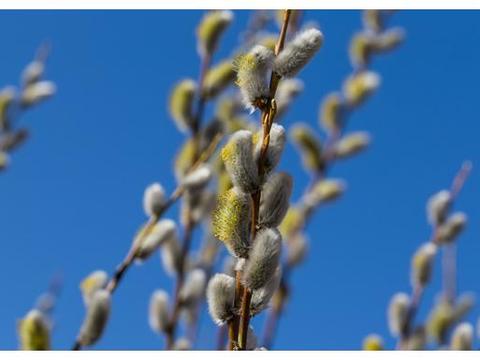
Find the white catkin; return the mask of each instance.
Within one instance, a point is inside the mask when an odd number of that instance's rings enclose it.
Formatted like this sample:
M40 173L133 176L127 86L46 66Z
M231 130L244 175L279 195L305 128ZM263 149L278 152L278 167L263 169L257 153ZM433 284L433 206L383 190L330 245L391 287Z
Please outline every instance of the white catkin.
M450 207L451 201L451 192L447 190L443 190L430 197L427 203L427 215L429 222L433 227L442 223L443 223L446 218L448 212Z
M261 45L256 45L245 55L238 61L236 71L237 69L237 84L239 85L244 104L249 109L253 111L257 105L256 104L260 101L268 99L270 91L269 86L269 80L268 76L271 70L273 64L274 54L271 50Z
M422 245L415 253L412 259L411 282L413 287L418 285L423 286L427 284L430 281L433 264L433 260L435 255L437 251L437 247L433 242L429 242Z
M40 79L43 75L45 67L43 63L43 62L36 60L28 64L25 68L22 74L22 78L23 84L28 86L29 85L34 83L40 80Z
M56 86L53 82L49 81L41 81L28 85L24 90L21 95L21 101L24 106L30 106L35 105L43 100L48 98L55 94L56 90Z
M271 281L279 263L281 248L281 236L277 229L267 228L257 232L250 254L245 267L244 276L244 281L247 287L253 290L256 290L265 286Z
M304 234L300 233L296 233L289 238L287 244L287 258L286 260L289 267L294 267L302 262L308 250L308 243L306 238Z
M87 309L87 313L79 333L78 340L81 345L84 346L92 345L100 339L108 320L110 312L111 302L110 293L106 290L101 289L95 292Z
M189 272L179 295L182 303L186 306L190 304L195 304L199 299L203 297L205 289L207 278L205 271L201 269L195 269Z
M286 173L276 173L270 177L262 188L259 215L259 224L265 227L276 227L281 223L289 208L289 201L292 190L292 177Z
M276 58L274 62L274 71L279 75L283 77L292 77L296 75L310 60L320 48L323 42L323 35L318 29L310 28L296 35L294 39L285 45L285 47Z
M170 239L176 237L177 230L176 225L174 221L169 219L165 219L160 221L156 224L152 230L143 240L140 246L137 250L136 255L136 260L141 261L139 262L146 260L151 254L162 246L166 242Z
M472 325L465 322L458 325L454 330L452 335L450 349L453 350L472 350L473 336L474 330Z
M158 183L154 183L146 188L144 194L143 203L144 211L147 216L159 216L166 202L165 191L163 187Z
M253 151L252 132L245 130L241 130L236 132L230 137L229 141L222 150L222 159L233 184L245 193L252 193L258 190L259 184L259 179L257 166L253 156Z
M222 325L231 319L234 315L235 279L229 275L223 274L215 274L208 283L207 290L207 299L209 311L214 322L218 325Z
M458 237L465 227L467 223L467 216L462 212L457 212L448 217L446 221L439 226L438 232L437 236L440 243L451 243Z
M183 178L181 183L183 187L189 190L197 190L202 188L207 185L210 180L212 176L212 171L208 165L202 165L188 174Z
M180 268L180 262L181 250L177 234L167 240L163 245L160 252L163 266L165 270L169 275L174 276L177 274Z
M407 318L408 311L410 304L410 299L408 295L404 293L396 293L392 298L389 305L388 310L388 323L390 331L393 336L399 336L404 328Z
M264 167L267 174L271 172L278 164L280 160L286 141L286 133L284 127L278 124L274 123L270 130L270 139L264 163ZM255 147L255 158L257 163L261 152L262 143L263 135L263 128L260 132L259 139Z
M82 294L84 304L88 306L95 292L105 287L108 281L108 275L105 271L101 270L96 270L91 273L81 282L80 287Z
M159 333L163 332L167 329L169 322L169 311L168 307L169 297L167 292L163 290L156 290L152 295L150 300L149 309L149 324L152 330Z
M278 288L281 280L282 275L281 268L278 266L273 276L272 280L268 282L265 286L259 289L253 291L252 296L250 308L251 315L253 316L259 313L264 310L268 306L271 299L275 292Z

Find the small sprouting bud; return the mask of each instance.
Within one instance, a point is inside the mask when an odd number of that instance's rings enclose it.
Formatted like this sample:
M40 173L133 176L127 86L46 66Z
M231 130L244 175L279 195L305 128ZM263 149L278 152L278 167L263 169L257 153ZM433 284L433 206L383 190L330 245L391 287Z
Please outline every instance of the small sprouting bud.
M95 292L105 287L108 281L108 275L105 271L101 270L97 270L88 275L80 284L80 288L82 293L84 304L88 306Z
M380 32L383 28L383 21L382 17L381 12L380 10L375 10L372 9L368 10L364 10L362 14L362 17L363 23L366 28L375 32Z
M162 186L158 183L154 183L146 188L144 194L143 200L143 204L144 210L146 215L152 217L156 217L160 216L164 206L166 202L165 191Z
M176 225L174 221L169 219L164 219L155 224L151 231L144 237L137 237L136 241L142 241L139 247L136 251L135 256L136 260L145 261L149 257L163 244L171 239L176 237Z
M303 163L306 168L313 171L318 171L324 168L324 163L322 155L322 150L320 141L314 134L313 130L308 127L309 126L303 124L299 124L294 127L291 131L291 135L293 140L296 144L301 152L302 158Z
M304 203L307 208L315 207L322 203L332 202L341 196L344 192L346 187L345 183L341 180L331 179L326 179L318 182L314 185L311 191L304 196Z
M201 269L195 269L188 273L188 274L179 295L182 305L187 306L195 303L203 296L206 284L207 279L205 271Z
M271 281L279 263L281 248L281 236L277 229L267 228L258 231L255 237L244 272L244 282L247 287L253 290L259 289L265 286L270 281Z
M344 95L349 105L353 106L357 106L367 99L367 97L373 93L380 85L380 76L372 71L364 71L357 74L351 76L345 81L343 89Z
M426 243L417 250L412 259L411 280L413 287L420 286L424 286L430 281L433 263L434 257L436 253L437 249L436 245L432 243Z
M169 323L169 311L168 307L169 297L167 292L163 290L156 290L152 295L150 300L149 311L149 322L150 326L153 331L158 333L165 332L168 327Z
M408 295L404 293L396 293L392 298L389 305L388 310L388 324L390 332L394 336L400 336L403 332L405 328L408 316L409 309L410 305L410 299Z
M449 211L452 200L450 191L446 190L443 190L430 197L427 203L427 215L429 222L432 226L437 226L441 224L445 221L448 211Z
M289 208L289 201L292 190L292 177L285 172L273 174L264 185L261 194L259 216L259 224L265 227L277 227L282 221Z
M251 300L250 309L251 316L254 316L264 310L269 305L270 301L277 290L279 286L281 280L282 274L281 267L277 267L274 274L272 279L263 287L259 289L253 291Z
M304 86L302 81L298 79L292 78L294 79L286 79L280 82L277 88L275 97L277 105L277 109L275 118L277 122L286 111L289 107L293 101L303 90Z
M249 241L251 210L251 202L248 195L239 191L238 189L234 187L221 196L213 216L212 224L214 236L223 242L232 256L237 257L244 258L248 256L249 246Z
M181 338L177 340L176 340L174 344L173 349L179 351L186 351L191 350L192 346L191 341L186 338Z
M110 293L106 290L101 289L101 290L96 291L91 300L87 309L87 312L78 337L78 342L83 346L92 345L99 340L103 332L109 317L111 304Z
M424 350L426 346L427 342L427 336L426 331L424 326L417 326L412 332L407 340L406 349L407 350L415 351Z
M162 263L165 270L169 275L173 276L179 272L181 268L181 250L180 245L178 240L178 236L175 232L175 236L170 238L166 241L165 241L163 245L160 249L161 249L160 256L161 254Z
M377 52L386 52L390 51L394 49L402 43L405 37L404 29L399 28L392 28L378 35L375 40L374 45L374 50Z
M257 165L254 160L253 151L252 132L245 130L240 130L233 134L230 138L228 142L221 151L221 156L227 170L234 185L242 191L246 193L252 193L258 190L259 184L259 179Z
M227 60L220 63L212 68L206 73L205 78L203 83L202 96L207 99L214 98L235 80L235 73L233 65L231 60Z
M462 212L456 212L449 217L438 229L437 240L440 244L446 244L454 242L459 235L465 227L467 222L467 216Z
M320 125L330 133L335 133L339 132L342 127L342 100L340 94L336 93L332 93L327 95L322 103L320 110Z
M347 158L359 153L365 149L369 145L370 141L370 137L368 133L364 132L355 132L342 138L335 146L335 158Z
M280 160L286 141L286 136L284 127L278 124L273 123L269 134L270 139L269 144L264 161L263 165L265 170L265 174L270 173L278 164ZM261 151L263 136L263 129L254 135L253 140L255 144L255 156L256 162L258 161Z
M56 87L54 83L50 81L39 81L28 86L24 89L21 95L21 102L22 106L27 107L35 105L44 100L54 95L56 91Z
M194 191L202 188L207 185L210 180L212 176L212 172L211 168L207 165L202 165L188 174L182 179L181 183L183 187L189 190Z
M289 267L292 268L296 266L302 262L307 252L308 248L308 243L306 238L304 234L298 232L293 234L292 236L287 239L287 257L286 261Z
M43 62L37 60L33 60L35 61L30 62L25 68L22 74L22 81L25 86L28 86L39 81L42 76L44 72L44 67L45 69Z
M29 311L25 317L18 321L18 331L21 349L24 350L50 350L50 330L48 321L43 313L36 309L34 309Z
M296 35L294 39L285 45L284 49L279 53L274 62L274 71L279 75L283 77L292 77L296 75L310 60L320 48L323 42L323 35L318 29L310 28Z
M363 342L362 349L368 351L375 351L384 350L384 344L383 340L379 335L375 334L370 334L365 338Z
M197 33L198 43L197 47L199 54L203 57L211 55L215 50L222 34L227 27L231 22L233 18L233 12L226 10L220 11L211 11L206 13L199 25L197 29Z
M473 336L474 329L472 325L468 323L464 322L456 326L453 332L450 347L451 350L472 350Z
M178 129L183 132L187 132L193 125L194 120L193 108L193 104L197 87L197 85L192 79L187 79L178 83L174 88L170 96L169 105L170 113L175 122Z
M240 56L234 61L234 66L237 73L237 78L236 82L240 89L244 104L248 108L253 111L256 108L263 108L268 100L270 93L268 76L272 66L274 57L274 53L269 49L261 45L257 45L251 49L248 53Z
M235 313L234 305L235 289L235 279L232 277L225 274L215 274L208 283L207 290L207 300L210 313L214 322L218 325L222 325L231 319Z

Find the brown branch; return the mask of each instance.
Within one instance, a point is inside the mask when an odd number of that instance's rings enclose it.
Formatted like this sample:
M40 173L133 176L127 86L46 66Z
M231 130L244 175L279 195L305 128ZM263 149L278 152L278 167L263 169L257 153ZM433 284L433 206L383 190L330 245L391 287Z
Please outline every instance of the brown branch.
M270 138L270 131L276 112L276 107L274 97L280 80L280 76L274 72L272 72L270 83L270 100L262 113L262 120L263 134L262 145L258 162L258 172L261 179L264 175L264 167L265 157L268 149ZM250 304L252 295L252 291L248 287L244 287L243 291L241 308L240 313L240 323L238 333L238 344L240 350L246 350L247 338L250 317ZM252 216L251 239L251 243L253 243L257 228L260 203L261 193L260 188L256 193L252 194L253 209ZM291 10L285 10L284 19L279 37L275 49L275 55L277 56L283 48L288 27Z

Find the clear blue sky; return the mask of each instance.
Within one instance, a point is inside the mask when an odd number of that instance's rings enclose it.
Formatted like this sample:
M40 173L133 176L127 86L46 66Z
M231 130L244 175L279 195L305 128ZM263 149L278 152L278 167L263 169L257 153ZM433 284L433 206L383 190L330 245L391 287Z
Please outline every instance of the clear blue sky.
M79 280L95 268L111 272L124 255L139 224L144 220L141 203L144 186L159 180L170 192L174 187L171 161L182 139L167 114L166 103L171 85L184 76L196 77L198 67L194 31L202 11L78 11L4 12L0 13L1 54L0 63L0 84L16 83L22 69L42 41L48 38L54 46L46 73L58 86L58 96L20 120L33 131L30 140L14 155L11 168L0 177L0 284L0 348L16 348L15 321L27 312L56 271L63 271L66 285L55 312L56 325L52 344L57 350L70 347L85 312L78 287ZM469 213L470 225L459 243L459 290L480 293L478 258L480 251L479 230L480 166L478 93L480 54L480 12L449 11L401 11L394 16L392 24L404 26L408 35L406 43L394 54L379 57L372 66L384 76L380 92L352 118L350 130L368 130L373 135L373 144L365 154L336 166L331 175L348 180L348 191L341 201L319 212L310 226L311 250L307 263L294 274L293 296L281 324L276 346L283 349L358 349L364 336L373 331L386 336L388 346L393 344L386 327L385 308L394 291L409 291L409 266L411 253L428 238L430 230L425 219L425 200L434 192L448 186L463 159L471 159L476 166L459 199L457 208ZM307 86L283 122L287 128L298 120L317 126L318 101L328 92L337 88L350 69L345 48L353 31L360 27L359 11L308 11L304 19L318 22L325 36L325 45L316 58L301 75ZM171 288L171 280L164 275L157 255L147 263L130 271L114 296L112 318L97 349L155 349L163 347L163 341L150 331L147 321L149 294L158 287ZM290 144L279 167L295 175L294 195L297 199L308 181ZM237 43L237 34L246 26L248 12L236 12L235 21L223 41L218 58L226 56ZM210 317L203 317L200 348L212 347L215 332ZM429 290L425 305L430 305L435 291ZM438 288L439 271L435 272L433 287ZM168 216L176 217L178 209L174 207Z

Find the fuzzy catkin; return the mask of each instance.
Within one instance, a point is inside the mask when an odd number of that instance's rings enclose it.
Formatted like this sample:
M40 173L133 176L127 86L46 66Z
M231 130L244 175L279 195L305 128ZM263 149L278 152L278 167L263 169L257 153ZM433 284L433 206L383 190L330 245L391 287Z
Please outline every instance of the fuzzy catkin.
M363 71L349 77L345 82L343 88L343 93L347 101L350 106L358 106L363 102L379 87L381 79L377 73L370 71Z
M271 280L263 287L259 289L253 291L252 296L250 307L250 311L252 316L256 315L265 309L268 305L275 292L278 288L281 280L282 274L281 267L277 267L273 276Z
M269 134L270 139L268 148L265 155L264 164L263 163L265 174L269 174L278 164L280 160L286 141L286 133L284 127L278 124L273 123ZM253 135L255 136L253 139L255 143L255 158L257 164L258 162L261 151L262 146L263 134L263 129Z
M208 165L202 165L194 170L183 178L181 182L182 186L187 189L194 191L202 188L207 185L210 180L212 176L212 171Z
M330 133L336 133L341 129L342 125L342 110L343 104L341 96L339 93L332 93L327 95L325 99L321 104L319 117L321 126Z
M251 204L250 197L246 194L234 187L221 196L218 202L217 207L213 215L212 224L213 235L223 242L232 256L243 258L248 257L251 211Z
M50 330L48 322L43 313L36 309L34 309L29 311L25 317L18 322L18 330L20 341L20 346L22 350L50 350Z
M432 226L436 226L442 224L445 220L451 204L451 192L447 190L443 190L430 197L427 203L427 217L429 222Z
M215 51L221 36L224 31L233 19L233 12L226 10L219 11L211 11L206 13L199 25L196 32L198 41L197 47L199 54L203 57L210 55Z
M345 136L339 140L335 147L335 157L341 159L350 157L359 153L365 149L369 145L370 141L370 135L366 132L355 132Z
M207 277L205 271L201 269L195 269L188 273L185 282L180 292L179 296L181 301L183 305L187 306L196 302L203 296L206 284Z
M177 229L174 221L169 219L164 219L155 224L150 233L146 235L139 247L136 251L135 256L136 260L143 261L149 257L166 242L170 239L175 237Z
M258 190L259 184L259 179L257 166L254 160L253 151L252 133L247 130L241 130L234 133L230 138L228 142L223 148L221 152L222 159L233 184L242 191L246 193L252 193Z
M26 87L21 94L21 102L22 106L27 107L35 105L48 98L54 95L56 91L56 86L53 82L49 81L38 81Z
M454 329L451 340L450 349L453 350L472 350L473 336L474 330L472 325L465 322L460 324Z
M303 91L304 87L303 82L298 79L294 78L292 79L285 79L279 83L276 93L275 97L277 105L277 109L275 118L277 122L287 110L295 98Z
M169 297L167 292L163 290L156 290L152 295L150 300L149 309L149 324L152 330L159 333L163 332L167 329L169 322L169 311L168 307Z
M231 319L234 315L235 311L234 307L235 285L235 279L229 275L223 274L215 274L208 283L207 290L207 299L209 311L214 322L218 325L222 325Z
M388 324L390 332L394 336L399 336L403 331L405 327L407 319L409 306L410 306L410 299L408 295L404 293L396 293L392 298L389 305L388 310Z
M383 340L379 335L375 334L370 334L365 338L363 342L362 349L368 351L376 351L383 350L384 348L384 344Z
M259 220L259 224L266 227L277 227L282 221L289 208L289 200L291 195L293 179L289 174L283 172L281 173L277 173L271 176L263 186L260 201Z
M163 266L166 272L171 276L173 276L179 272L181 265L181 250L176 230L174 235L166 239L161 249L160 253Z
M244 282L247 287L253 290L256 290L266 286L269 281L271 281L279 263L281 248L281 236L278 230L271 228L267 228L258 231L255 237L253 245L248 258L244 272Z
M226 60L217 65L212 68L206 73L205 78L203 83L202 94L204 98L209 99L215 97L234 81L235 77L235 73L233 65L231 60Z
M108 320L110 312L111 302L110 293L106 290L101 289L96 292L92 298L87 310L78 338L79 343L83 346L92 345L100 339Z
M196 82L190 79L185 79L177 84L172 91L169 101L169 108L170 114L179 130L185 132L192 128L195 120L193 112L194 112L193 106L194 104L195 94L197 90L197 86Z
M84 303L87 307L96 291L105 287L108 281L108 275L105 271L101 270L96 270L89 274L80 284L80 288Z
M413 287L420 286L424 286L430 281L432 270L434 257L437 251L437 246L430 242L423 245L417 250L412 259L411 282Z
M467 216L462 212L457 212L453 214L438 228L437 239L440 244L448 244L454 242L457 237L458 237L465 227L467 223Z
M287 251L286 262L290 268L292 268L300 264L303 260L308 250L308 243L305 235L299 232L296 232L288 238L287 245Z
M283 77L292 77L296 75L310 60L320 48L323 42L323 35L318 29L310 28L296 35L294 39L286 44L284 48L275 59L274 64L274 71L279 75Z
M156 216L158 217L161 213L165 204L166 200L165 191L161 184L157 183L153 183L146 188L144 194L143 200L143 204L144 210L146 215L151 217Z
M237 74L237 78L236 82L240 89L244 105L252 111L257 107L260 107L264 105L269 97L270 93L268 76L273 65L274 55L273 51L261 45L256 45L246 54L240 56L235 60L234 64Z
M290 131L292 140L297 146L300 151L302 157L302 161L305 168L309 170L315 171L319 171L323 169L324 165L322 154L322 146L319 138L315 136L314 132L308 125L304 124L297 124Z

